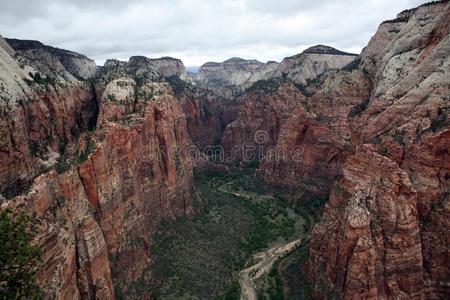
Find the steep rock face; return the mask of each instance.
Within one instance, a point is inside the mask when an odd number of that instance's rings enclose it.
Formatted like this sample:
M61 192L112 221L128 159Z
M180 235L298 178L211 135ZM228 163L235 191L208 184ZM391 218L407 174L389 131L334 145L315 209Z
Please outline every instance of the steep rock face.
M362 102L369 98L370 82L364 73L356 70L351 72L341 72L334 74L329 74L322 83L311 86L303 92L308 95L296 109L288 111L288 116L281 127L279 134L276 138L276 144L270 151L277 155L269 155L264 158L260 165L259 175L268 183L273 185L291 188L303 188L321 194L327 193L333 180L339 173L343 159L351 148L351 123L348 116L351 111ZM280 152L285 154L280 156Z
M35 239L36 243L41 246L43 251L42 260L42 266L38 271L36 280L43 288L49 298L60 299L110 299L114 297L114 292L108 258L108 254L104 237L95 219L92 208L85 193L81 179L75 169L59 176L56 172L52 171L37 178L29 192L5 204L11 208L24 210L33 216L38 234Z
M221 63L207 63L201 67L195 79L200 89L207 89L224 98L217 104L223 109L220 117L222 126L227 126L223 132L221 143L227 156L231 155L235 158L242 159L244 152L251 156L257 155L260 159L268 149L273 147L276 143L280 129L292 113L293 109L299 105L306 106L304 89L303 85L325 72L340 68L346 65L355 58L355 55L345 53L330 47L322 46L317 46L309 49L303 53L293 57L285 59L282 64L273 61L265 64L254 60L246 60L238 58L233 58ZM216 107L209 102L203 101L201 104L205 110L217 111ZM215 130L214 140L222 132ZM257 132L260 140L255 142ZM354 101L362 101L360 98Z
M314 228L311 239L310 261L312 278L316 284L322 280L341 293L344 299L377 298L420 298L423 286L423 271L422 248L420 236L420 226L417 208L417 195L405 171L400 169L397 164L373 151L370 146L363 145L358 153L348 158L342 173L342 177L334 186L321 223ZM324 257L333 264L323 262Z
M222 137L225 126L234 119L233 112L235 106L231 105L224 107L222 100L214 94L194 87L190 92L186 90L176 96L186 117L187 125L187 129L190 137L196 146L201 150L214 146L219 144Z
M351 114L352 122L352 155L344 159L341 179L335 183L322 222L314 230L311 242L310 270L313 281L321 280L346 299L363 298L444 298L449 294L448 283L448 264L443 262L449 251L447 237L450 229L448 221L449 181L448 150L449 125L448 116L450 32L450 4L446 1L423 5L416 9L403 12L395 19L383 23L361 56L358 68L367 73L373 83L373 88L370 99ZM352 223L352 218L359 221ZM351 217L360 215L359 219Z
M193 212L192 201L192 163L189 153L191 142L188 136L185 117L168 83L143 73L138 75L120 67L110 67L102 70L98 82L97 87L101 108L97 126L99 135L106 135L105 140L99 144L86 163L80 166L80 173L90 201L93 206L105 239L110 258L115 287L132 295L134 291L128 290L130 284L139 278L150 262L149 244L151 235L155 227L163 217L173 217L179 215L191 216Z
M200 67L199 71L196 77L196 80L202 83L210 84L231 85L240 85L247 81L250 76L259 68L265 64L256 60L247 60L235 57L227 60L221 63L211 62L206 63Z
M307 49L301 53L294 56L285 58L272 76L277 77L284 76L299 84L306 85L308 81L312 81L320 75L329 70L334 70L341 69L355 59L358 55L343 52L328 46L318 45Z
M94 77L97 68L95 62L83 55L73 52L48 46L37 41L12 39L6 39L7 43L14 49L16 53L28 59L29 61L39 72L56 78L61 77L67 80L73 80L73 77L81 80L85 80Z
M170 57L164 57L156 59L152 59L141 56L132 56L128 62L128 66L130 70L134 68L145 68L149 66L153 67L159 74L165 77L175 76L179 76L183 80L187 80L187 72L185 66L181 60Z
M11 57L5 43L1 43L0 53L2 89L2 123L1 168L2 192L11 197L21 194L1 204L19 210L24 210L36 219L38 233L35 242L43 248L43 261L36 279L45 289L50 298L63 299L95 298L100 299L114 299L115 290L125 292L132 297L136 294L130 287L134 281L141 277L151 260L149 245L152 232L161 219L181 215L192 216L192 164L188 147L193 147L186 130L186 119L176 98L172 87L153 66L132 62L108 61L100 72L94 86L79 80L65 69L60 71L58 53L39 48L41 44L24 46L15 50L34 58L33 63L22 55ZM32 184L29 189L22 181Z
M229 124L225 129L221 142L227 158L234 159L243 159L248 160L257 159L261 159L269 148L274 146L277 140L280 131L283 125L293 110L303 102L305 98L297 88L291 83L276 82L270 90L258 89L248 92L238 100L237 108L238 116L236 120Z
M32 178L55 163L61 149L65 145L76 140L81 133L95 126L97 114L97 104L91 84L77 80L71 73L64 69L69 79L65 79L56 71L47 66L47 73L41 73L36 70L35 66L43 63L36 61L31 62L19 54L12 58L4 49L0 47L0 83L1 87L0 96L0 158L0 179L1 187L0 191L9 197L19 193ZM41 55L55 56L41 48Z
M221 63L211 62L206 63L200 67L198 72L195 77L195 81L209 89L214 91L219 94L223 94L229 97L234 96L240 93L247 82L257 70L264 66L264 64L256 60L247 60L240 58L231 58Z
M325 72L331 70L337 70L347 65L355 59L357 55L343 52L328 46L319 45L310 48L301 53L294 56L285 58L281 63L270 61L265 64L255 60L246 60L239 58L232 58L221 63L210 62L201 66L198 73L194 79L200 84L214 91L231 96L236 96L259 81L261 84L269 80L286 77L298 84L305 85Z
M422 250L424 266L424 294L428 297L444 297L449 294L450 290L446 283L449 279L450 267L447 262L449 250L448 236L450 225L449 221L450 209L450 151L450 131L448 128L438 133L425 137L419 142L415 144L405 153L405 157L402 166L408 173L411 179L413 186L417 193L417 206L421 227Z
M254 71L253 73L245 83L244 82L245 87L249 87L250 86L254 83L261 80L267 80L273 77L273 76L275 72L279 67L281 65L277 62L273 61L269 61Z

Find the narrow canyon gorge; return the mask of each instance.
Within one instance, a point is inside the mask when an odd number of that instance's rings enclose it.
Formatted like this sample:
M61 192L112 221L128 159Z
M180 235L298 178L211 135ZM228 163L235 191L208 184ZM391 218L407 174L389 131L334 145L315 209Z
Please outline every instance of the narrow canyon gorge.
M272 278L279 278L284 299L305 299L292 282L299 282L308 287L308 296L320 299L449 299L450 287L450 2L439 0L399 13L395 19L383 22L360 55L348 53L321 44L275 63L233 57L223 62L207 62L195 73L188 73L182 61L171 57L155 59L135 55L127 61L109 59L101 66L82 54L49 46L37 41L0 38L0 208L29 214L36 234L33 243L43 249L35 280L48 299L225 299L226 288L253 277L259 300L267 290ZM174 295L176 283L188 290L181 282L185 272L198 275L199 293ZM194 244L206 231L212 235L211 244ZM224 277L200 276L210 269ZM201 259L192 257L214 249L214 253ZM186 264L191 260L198 264L192 271ZM262 245L250 236L264 236ZM180 271L175 271L174 261L179 261Z

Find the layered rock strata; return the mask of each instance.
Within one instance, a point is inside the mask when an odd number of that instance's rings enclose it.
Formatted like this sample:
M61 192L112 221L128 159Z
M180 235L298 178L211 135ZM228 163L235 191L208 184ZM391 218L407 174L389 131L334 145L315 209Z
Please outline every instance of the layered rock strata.
M188 148L192 146L186 127L186 119L172 87L156 69L169 71L173 66L137 64L135 58L129 62L109 61L102 69L92 84L79 79L83 65L66 67L62 60L66 58L60 49L55 50L36 42L10 40L14 50L2 39L1 57L2 101L2 170L1 177L3 194L12 199L3 201L2 207L9 207L16 211L24 211L33 216L37 231L35 242L43 248L43 261L37 275L37 282L43 286L48 297L59 299L76 299L81 298L110 299L124 291L132 297L135 291L129 288L150 264L149 242L153 231L161 219L182 215L189 216L193 214L192 197L192 164ZM81 56L68 52L78 62ZM22 181L29 184L20 185Z

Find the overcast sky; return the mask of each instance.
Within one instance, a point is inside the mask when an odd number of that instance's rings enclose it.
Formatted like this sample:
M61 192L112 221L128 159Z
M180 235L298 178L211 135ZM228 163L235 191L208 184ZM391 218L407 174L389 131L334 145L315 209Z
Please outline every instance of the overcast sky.
M126 60L133 55L144 55L150 57L171 56L181 58L187 66L200 65L208 61L222 61L230 57L256 58L261 61L274 60L280 61L284 57L296 54L308 47L317 44L326 44L345 51L359 53L375 32L380 22L393 18L401 11L429 1L416 0L237 0L55 0L0 0L0 34L7 37L39 40L46 44L79 52L91 57L99 64L103 64L106 58L117 58Z

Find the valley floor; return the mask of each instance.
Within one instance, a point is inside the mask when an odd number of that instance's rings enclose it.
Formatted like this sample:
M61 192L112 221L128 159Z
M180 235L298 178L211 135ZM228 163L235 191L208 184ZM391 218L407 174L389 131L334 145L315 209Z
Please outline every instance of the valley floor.
M264 186L254 175L257 164L251 163L243 167L228 166L228 171L219 171L214 168L196 173L196 203L199 213L192 219L182 217L161 222L154 237L151 252L153 256L153 264L150 270L152 280L150 286L154 299L286 299L298 298L298 295L310 296L310 289L305 276L297 275L303 272L301 266L307 259L307 242L313 223L317 221L324 199L315 198L305 193L293 193ZM143 293L150 288L142 281L134 286L136 296Z

